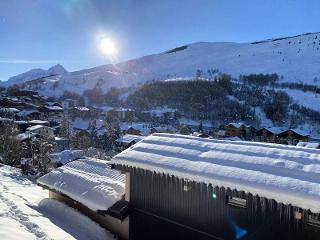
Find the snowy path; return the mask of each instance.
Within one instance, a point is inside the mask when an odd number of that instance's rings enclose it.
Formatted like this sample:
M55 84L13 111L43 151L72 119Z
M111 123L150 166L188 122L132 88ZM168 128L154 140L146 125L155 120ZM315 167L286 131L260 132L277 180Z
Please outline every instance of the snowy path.
M48 192L22 176L19 173L16 169L5 166L0 167L0 239L39 239L44 240L59 239L113 239L111 234L107 232L88 218L71 208L57 201L48 198Z

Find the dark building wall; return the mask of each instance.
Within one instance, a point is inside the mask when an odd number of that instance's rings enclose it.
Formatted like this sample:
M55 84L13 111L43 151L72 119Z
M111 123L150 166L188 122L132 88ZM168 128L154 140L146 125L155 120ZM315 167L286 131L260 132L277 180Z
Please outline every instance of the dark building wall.
M117 166L120 169L130 173L130 202L133 207L133 211L130 217L130 239L161 239L176 235L173 239L287 239L305 239L307 240L320 239L320 232L306 228L306 217L304 217L300 220L295 219L295 211L301 212L303 216L307 216L307 212L293 206L275 203L275 201L230 189L214 187L206 184L183 180L169 175L155 173L140 169ZM247 200L247 207L245 208L232 206L227 204L227 196L239 197Z

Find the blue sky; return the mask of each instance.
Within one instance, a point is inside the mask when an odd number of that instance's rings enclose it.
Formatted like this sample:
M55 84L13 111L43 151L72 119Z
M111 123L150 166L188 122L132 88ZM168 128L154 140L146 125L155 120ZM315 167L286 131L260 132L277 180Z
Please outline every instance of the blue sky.
M60 63L70 71L88 68L113 62L117 62L145 55L164 51L184 44L201 41L222 41L247 42L269 38L294 35L302 33L320 31L318 14L320 7L320 1L315 0L153 0L4 0L0 2L0 80L5 80L9 77L33 68L48 68L55 64ZM107 57L98 50L98 39L102 34L112 39L116 43L118 50L116 57Z

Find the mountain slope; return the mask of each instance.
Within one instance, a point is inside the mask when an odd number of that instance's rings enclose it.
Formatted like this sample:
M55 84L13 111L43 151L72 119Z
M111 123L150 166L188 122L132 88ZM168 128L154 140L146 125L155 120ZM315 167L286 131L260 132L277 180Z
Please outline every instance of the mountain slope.
M41 69L33 69L24 73L18 75L13 77L9 78L7 82L3 82L3 85L6 86L10 86L16 84L20 84L29 81L41 78L57 75L62 75L67 73L67 71L62 65L58 64L52 67L47 70Z
M293 37L270 40L252 43L233 43L229 42L213 43L200 42L177 48L163 53L151 55L112 65L110 64L89 69L68 73L64 73L59 80L59 86L55 88L56 93L61 93L65 90L70 90L82 93L84 90L93 88L97 86L105 90L114 87L127 87L135 84L153 80L162 80L174 77L190 77L195 76L196 70L201 69L205 74L208 69L217 69L221 72L237 77L241 74L260 73L277 73L283 76L283 81L288 82L301 82L309 84L319 85L315 78L320 78L320 68L318 67L320 63L320 33L313 33ZM32 73L25 74L29 76L20 75L20 80L30 80L36 74ZM53 90L48 86L44 86L39 90L47 93ZM17 77L9 79L9 82L14 83Z

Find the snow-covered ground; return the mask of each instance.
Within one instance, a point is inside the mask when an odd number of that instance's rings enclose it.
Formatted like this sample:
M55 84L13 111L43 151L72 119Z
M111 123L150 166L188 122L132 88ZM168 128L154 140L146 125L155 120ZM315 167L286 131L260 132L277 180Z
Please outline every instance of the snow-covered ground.
M320 111L320 94L317 94L309 92L304 92L300 90L288 89L280 89L286 92L293 100L295 102L301 105L317 111Z
M72 239L113 239L112 235L88 218L77 211L55 200L48 198L48 192L21 175L17 169L6 166L0 166L0 239L21 240L26 239L30 240L35 239L55 239L59 240Z

